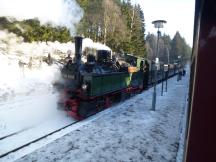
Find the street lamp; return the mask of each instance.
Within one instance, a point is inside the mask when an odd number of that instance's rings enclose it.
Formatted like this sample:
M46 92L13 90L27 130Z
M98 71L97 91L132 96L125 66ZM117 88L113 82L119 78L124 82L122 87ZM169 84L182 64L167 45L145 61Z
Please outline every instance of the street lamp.
M152 103L152 111L155 111L156 99L156 92L157 76L157 70L159 70L159 59L158 55L159 51L158 53L159 49L159 39L160 33L159 29L162 28L163 28L163 24L167 22L164 20L155 20L157 21L153 21L152 24L154 24L154 27L158 29L157 34L157 46L156 55L155 62L154 77L154 89Z
M178 59L178 65L177 63L178 67L178 74L177 81L181 80L181 72L180 74L181 70L181 65L182 67L181 62L181 56L179 54Z
M170 65L169 64L170 60L169 55L169 50L167 46L168 46L168 44L165 40L165 45L167 53L167 64L164 65L165 70L163 71L165 71L166 85L165 92L167 92L167 84L168 80L167 82L168 78L169 70Z

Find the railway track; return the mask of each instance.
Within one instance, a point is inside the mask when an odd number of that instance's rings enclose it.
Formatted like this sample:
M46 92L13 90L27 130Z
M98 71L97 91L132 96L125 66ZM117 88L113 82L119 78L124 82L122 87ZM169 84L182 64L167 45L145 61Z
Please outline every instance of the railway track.
M60 131L75 124L79 122L80 121L76 121L72 123L67 125L52 132L42 136L41 137L31 141L32 142L29 142L21 146L14 148L14 149L0 155L0 158L2 158L12 153L17 151L30 145L43 139ZM3 138L2 136L1 140L2 140L9 137L14 135L25 131L26 130L24 130L17 132L6 136Z
M26 147L43 139L49 136L59 132L62 130L67 128L78 123L79 122L81 121L76 121L74 122L69 124L63 127L49 133L40 137L41 138L38 138L27 143L15 148L0 155L0 160L5 157L12 153L13 153ZM25 130L22 130L18 132L13 133L3 137L2 136L0 141L7 138L20 133L25 131L26 130L27 130L26 128ZM96 114L93 114L91 115L87 118L85 118L87 119L95 115ZM106 110L107 109L104 109L99 112ZM82 121L86 120L85 119L83 120Z
M7 135L0 137L0 140L2 140L6 138L10 137L23 132L32 128L33 127L27 127L29 128L22 129L16 132L11 133Z

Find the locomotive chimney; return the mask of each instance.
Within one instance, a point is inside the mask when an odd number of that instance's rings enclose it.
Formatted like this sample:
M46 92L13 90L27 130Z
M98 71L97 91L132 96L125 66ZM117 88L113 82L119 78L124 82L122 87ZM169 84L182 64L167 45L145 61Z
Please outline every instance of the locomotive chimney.
M81 62L82 48L82 41L83 37L79 36L75 36L77 37L74 37L75 41L75 60L77 65L79 66Z

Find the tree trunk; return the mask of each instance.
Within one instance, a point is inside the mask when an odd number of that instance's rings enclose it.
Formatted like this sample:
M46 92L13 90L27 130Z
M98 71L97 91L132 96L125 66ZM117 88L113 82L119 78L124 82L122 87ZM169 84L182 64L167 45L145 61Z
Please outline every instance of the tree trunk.
M130 34L130 41L132 36L132 31L134 24L134 20L135 12L133 8L131 20Z

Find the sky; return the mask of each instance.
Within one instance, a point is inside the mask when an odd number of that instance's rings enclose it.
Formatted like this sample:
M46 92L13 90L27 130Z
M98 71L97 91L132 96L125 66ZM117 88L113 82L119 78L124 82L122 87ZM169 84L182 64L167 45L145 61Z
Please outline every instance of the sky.
M157 31L152 23L152 21L157 20L166 20L167 22L161 30L162 32L171 36L172 39L176 32L177 31L179 31L181 36L185 38L186 42L191 46L192 46L193 38L193 30L194 18L195 4L195 0L130 0L134 3L139 3L144 12L146 28L146 34L148 34L148 32L157 34L156 33Z

